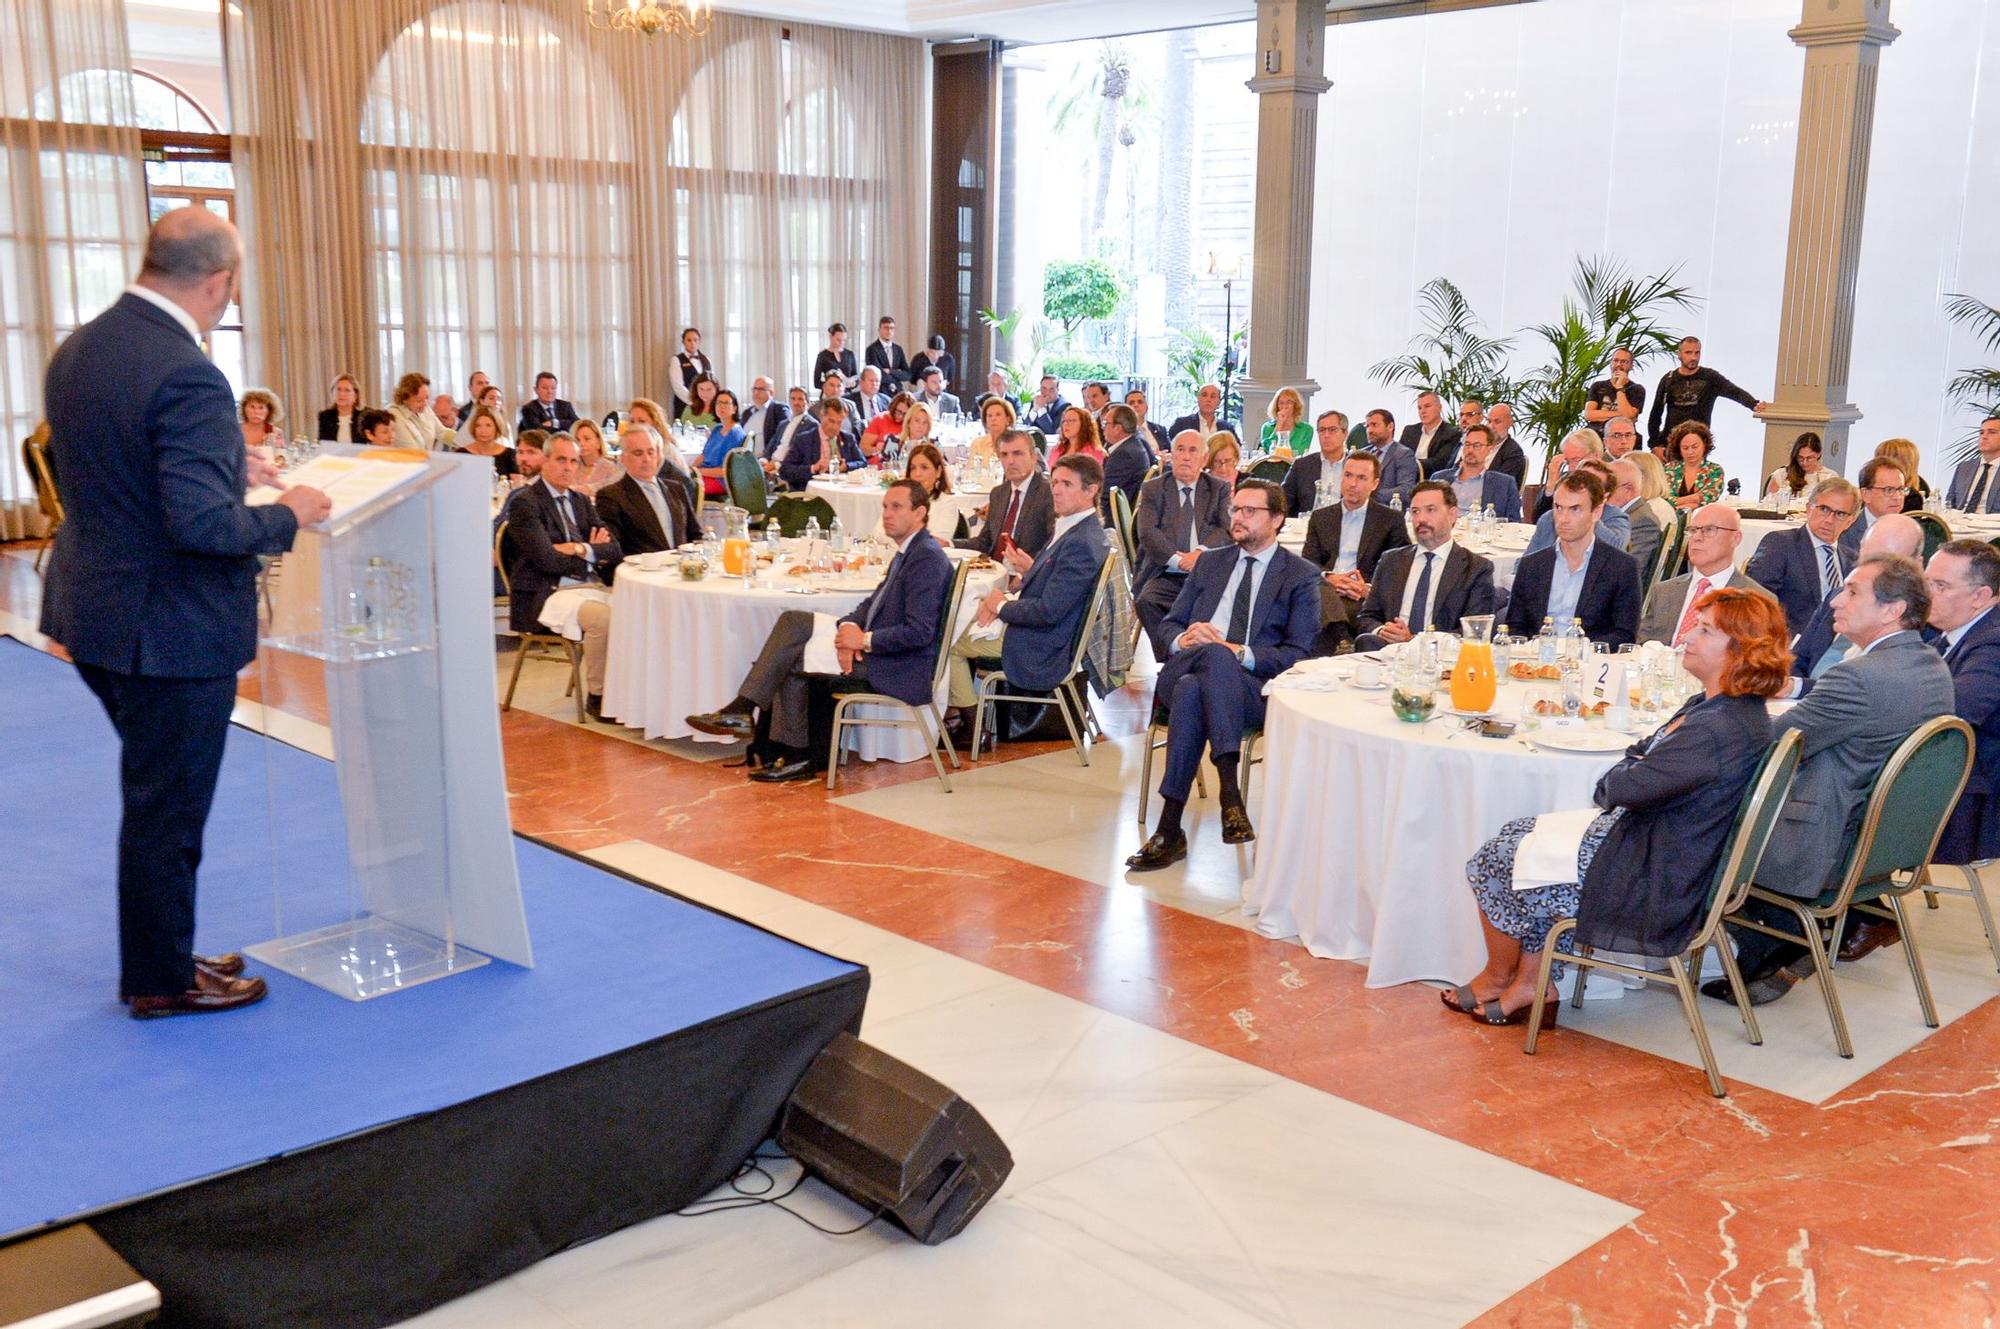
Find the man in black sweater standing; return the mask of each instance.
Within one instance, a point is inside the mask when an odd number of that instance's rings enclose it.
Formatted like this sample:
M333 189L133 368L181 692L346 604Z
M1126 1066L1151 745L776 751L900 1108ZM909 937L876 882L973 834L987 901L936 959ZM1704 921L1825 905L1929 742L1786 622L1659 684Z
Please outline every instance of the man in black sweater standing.
M1664 376L1657 389L1648 422L1649 444L1656 449L1662 446L1674 427L1686 420L1696 420L1710 426L1713 408L1718 398L1726 397L1761 415L1768 405L1715 371L1700 365L1701 344L1698 338L1687 336L1678 345L1679 365Z

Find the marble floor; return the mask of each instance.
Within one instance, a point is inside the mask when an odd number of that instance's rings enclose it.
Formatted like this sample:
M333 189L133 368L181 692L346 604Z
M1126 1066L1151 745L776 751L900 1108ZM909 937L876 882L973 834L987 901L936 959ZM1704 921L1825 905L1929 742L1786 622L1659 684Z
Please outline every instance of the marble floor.
M560 717L561 670L543 665L502 727L516 830L614 863L874 969L865 1036L963 1092L997 1124L1021 1162L1005 1193L957 1240L928 1249L886 1230L830 1238L771 1208L650 1222L555 1258L415 1322L422 1325L790 1324L915 1325L950 1315L976 1323L1616 1326L1958 1326L2000 1322L2000 1002L2000 981L1963 900L1920 919L1944 1027L1923 1028L1898 953L1879 953L1840 977L1860 1056L1842 1063L1809 990L1763 1010L1767 1045L1750 1049L1724 1007L1709 1019L1733 1092L1721 1102L1705 1093L1674 1005L1644 993L1590 1003L1525 1059L1518 1030L1485 1030L1444 1012L1427 987L1367 989L1358 968L1249 931L1232 911L1242 868L1204 820L1186 870L1130 883L1116 865L1135 840L1141 686L1107 701L1109 732L1086 770L1063 745L1023 745L965 775L947 796L921 766L851 766L840 786L753 787L707 752L681 752ZM40 586L20 546L0 554L0 628L30 638ZM857 1220L852 1206L807 1181L795 1205L830 1227Z

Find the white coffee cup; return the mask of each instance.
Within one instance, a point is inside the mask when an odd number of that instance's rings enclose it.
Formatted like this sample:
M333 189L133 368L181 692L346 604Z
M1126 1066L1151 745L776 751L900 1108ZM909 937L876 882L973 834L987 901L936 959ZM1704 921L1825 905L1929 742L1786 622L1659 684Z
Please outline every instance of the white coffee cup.
M1373 660L1363 660L1358 664L1355 675L1355 680L1358 685L1367 688L1378 688L1382 683L1382 669L1380 664Z

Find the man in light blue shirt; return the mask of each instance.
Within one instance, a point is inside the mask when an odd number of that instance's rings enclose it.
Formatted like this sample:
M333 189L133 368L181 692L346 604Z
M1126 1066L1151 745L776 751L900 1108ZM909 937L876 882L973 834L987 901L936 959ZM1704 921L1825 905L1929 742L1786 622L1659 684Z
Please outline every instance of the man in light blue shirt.
M1606 503L1594 532L1594 539L1622 551L1628 550L1631 528L1630 517L1621 507ZM1524 553L1532 554L1557 543L1551 512L1545 511L1537 521L1535 531ZM1607 493L1617 488L1617 478L1608 465L1594 459L1580 465L1577 470L1588 470L1596 475Z

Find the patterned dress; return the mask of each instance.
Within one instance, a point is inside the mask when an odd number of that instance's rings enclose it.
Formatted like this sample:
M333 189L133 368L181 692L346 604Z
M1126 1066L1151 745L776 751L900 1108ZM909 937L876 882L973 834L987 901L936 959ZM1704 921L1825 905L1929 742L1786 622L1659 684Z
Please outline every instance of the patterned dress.
M1483 914L1495 928L1520 942L1525 952L1538 953L1546 947L1549 932L1559 919L1576 917L1580 903L1582 879L1587 876L1592 860L1624 809L1615 808L1598 816L1587 829L1579 847L1576 882L1553 884L1520 891L1512 888L1515 859L1521 843L1534 827L1535 817L1516 818L1504 824L1498 833L1483 844L1466 864L1468 883ZM1565 933L1557 942L1558 953L1573 954L1573 931ZM1554 977L1562 976L1563 968L1559 961L1551 972Z

